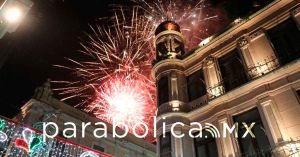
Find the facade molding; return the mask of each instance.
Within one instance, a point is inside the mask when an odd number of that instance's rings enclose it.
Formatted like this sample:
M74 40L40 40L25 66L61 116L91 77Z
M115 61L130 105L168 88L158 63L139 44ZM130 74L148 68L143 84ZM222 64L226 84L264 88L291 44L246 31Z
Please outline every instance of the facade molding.
M215 112L212 110L214 110L218 108L218 106L230 103L232 101L237 99L246 100L248 101L254 99L254 100L258 98L262 95L266 95L272 91L276 90L283 85L297 81L300 77L300 71L299 73L298 68L300 65L300 60L297 60L297 61L292 64L294 65L290 65L277 70L266 75L262 78L259 78L241 87L239 87L239 90L234 90L227 93L211 101L206 105L198 109L192 111L188 113L187 117L192 117L189 119L194 119L200 115L202 116L200 117L210 117L205 114L205 112ZM244 101L240 101L242 102L231 103L232 107L234 107ZM292 76L295 75L295 78L292 80L287 79ZM229 105L226 108L230 109ZM224 108L222 108L222 110L227 110ZM280 85L277 83L281 83ZM255 95L255 97L252 96Z

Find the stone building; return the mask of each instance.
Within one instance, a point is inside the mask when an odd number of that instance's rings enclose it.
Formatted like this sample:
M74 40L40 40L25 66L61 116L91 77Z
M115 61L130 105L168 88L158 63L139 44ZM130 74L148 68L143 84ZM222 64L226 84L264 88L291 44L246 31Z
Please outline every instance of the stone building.
M168 20L157 27L155 40L157 55L153 68L152 73L157 83L157 105L158 109L157 116L157 156L162 157L226 157L249 156L299 156L300 144L300 52L300 3L296 0L276 0L271 3L246 19L238 19L233 22L231 27L221 34L204 40L194 52L184 53L184 39L180 32L180 26L174 22ZM203 128L204 138L192 138L188 136L177 138L170 134L172 124L180 122L186 125L175 125L174 131L178 134L187 133L192 129L191 122L198 122L202 124L210 123L214 126ZM256 138L246 137L241 137L247 128L242 125L237 126L239 137L231 134L225 138L217 136L219 131L223 130L224 122L230 126L243 122L247 124L256 123L251 129ZM163 137L163 122L167 124L165 137Z
M76 124L77 128L81 128L82 122L91 122L92 125L100 121L100 120L85 113L54 98L50 85L49 79L43 86L37 88L34 95L32 99L27 102L23 107L22 105L21 111L14 119L14 120L28 125L37 128L42 128L42 122L54 122L58 125L60 137L64 138L62 131L65 127L64 123L68 122L72 122ZM81 138L81 136L77 136L76 138L64 139L66 140L79 145L85 146L97 151L103 152L110 155L117 157L154 157L156 153L155 152L155 145L144 140L129 134L124 138L120 139L112 137L112 126L109 124L107 124L108 136L107 138L96 138L93 134L93 130L95 130L95 126L87 127L85 133L85 138ZM77 129L77 135L81 135L81 129Z

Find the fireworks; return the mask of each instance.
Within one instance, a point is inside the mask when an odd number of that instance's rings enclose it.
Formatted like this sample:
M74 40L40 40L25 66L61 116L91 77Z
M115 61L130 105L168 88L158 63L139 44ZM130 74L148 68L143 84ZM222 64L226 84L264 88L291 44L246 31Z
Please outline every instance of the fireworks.
M130 127L134 126L138 122L147 122L151 120L148 118L155 116L151 113L151 109L148 115L147 113L149 109L154 108L150 105L154 105L151 96L149 91L142 80L137 79L125 80L121 78L117 78L114 80L112 80L105 83L98 92L98 99L91 105L93 108L97 107L100 109L96 112L96 116L102 119L104 119L111 123L114 121L116 122L125 124ZM139 128L138 131L145 132L144 128Z
M83 106L85 111L93 114L97 117L105 121L110 122L114 119L115 121L122 122L130 127L139 122L148 123L154 115L155 111L155 83L150 77L152 62L154 55L152 39L154 30L155 29L148 19L140 15L138 8L134 8L132 12L128 13L120 9L116 10L114 17L104 22L109 23L110 27L105 27L101 26L91 27L93 33L88 35L88 40L81 44L83 48L81 53L88 57L88 61L78 61L67 59L74 64L70 66L57 66L71 70L77 76L77 80L73 81L54 81L65 84L63 88L56 89L60 94L65 96L63 100L74 98L84 100L76 106Z
M150 76L152 65L154 59L155 53L153 46L154 33L157 26L162 22L166 20L171 20L176 22L181 26L181 30L185 38L185 42L186 49L193 48L199 44L201 40L210 35L223 26L222 20L226 21L221 11L217 9L210 7L208 3L203 0L189 0L188 2L181 0L170 0L166 1L154 0L134 0L139 5L128 11L124 11L122 8L116 9L113 17L106 21L102 20L98 23L103 23L107 26L91 26L92 33L87 34L87 39L82 43L81 60L67 59L73 64L66 66L58 66L72 71L76 78L74 81L54 81L54 82L63 84L64 87L56 89L60 95L64 97L62 100L74 99L81 100L77 106L81 107L86 112L91 113L103 120L110 123L114 120L130 127L138 123L143 123L150 124L155 112L155 83ZM152 125L149 125L150 129L150 135L156 130L151 130ZM139 128L142 133L144 128ZM209 25L211 30L207 30Z
M185 49L190 50L198 46L198 45L202 40L219 31L226 25L229 24L225 13L219 8L211 7L210 3L206 0L132 0L142 7L146 14L148 19L152 21L153 25L156 27L162 22L167 20L171 20L179 24L181 28L182 33L185 39Z

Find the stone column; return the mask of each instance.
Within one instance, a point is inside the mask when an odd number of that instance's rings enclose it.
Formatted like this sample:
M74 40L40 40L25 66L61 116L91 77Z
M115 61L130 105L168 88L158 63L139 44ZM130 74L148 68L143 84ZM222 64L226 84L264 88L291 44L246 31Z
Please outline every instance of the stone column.
M244 36L238 39L238 46L242 55L243 58L245 62L246 66L250 66L254 65L252 57L250 53L249 46L249 41L248 36Z
M210 99L217 97L225 93L224 88L225 87L223 87L221 75L216 58L209 56L211 57L206 58L205 62L203 64L203 69L204 73L205 81L207 87L207 91Z
M276 143L284 141L286 139L287 139L286 135L282 127L281 120L280 120L276 110L275 110L273 101L271 99L267 98L267 99L260 100L258 110L259 108L259 111L262 116L262 120L266 129L268 133L267 134L270 142L272 146L276 145Z
M226 138L223 131L224 129L224 125L228 125L230 128L235 125L234 124L229 116L225 115L226 116L219 117L218 120L218 126L219 130L221 133L221 138L218 139L219 141L222 153L222 157L233 157L236 155L234 154L239 154L238 144L235 137L234 138L234 133L232 133L230 134L227 130L226 134Z

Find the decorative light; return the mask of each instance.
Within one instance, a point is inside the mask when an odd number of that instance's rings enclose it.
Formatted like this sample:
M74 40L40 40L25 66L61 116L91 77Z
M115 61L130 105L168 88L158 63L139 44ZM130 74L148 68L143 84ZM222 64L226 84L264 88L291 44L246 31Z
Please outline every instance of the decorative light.
M199 46L203 46L207 44L211 41L212 37L209 37L205 39L200 42Z
M0 142L2 142L6 141L8 137L7 137L6 133L5 133L1 131L0 132Z
M27 128L22 131L22 138L17 138L15 142L15 144L17 147L22 149L29 153L29 152L32 153L38 149L42 146L42 140L41 136L37 135L35 135L33 131Z
M27 142L22 138L17 138L15 141L15 143L16 147L24 150L28 153L29 151L29 147Z
M0 119L0 130L4 129L5 125L5 120L4 119Z
M22 13L20 9L16 7L12 7L14 8L9 8L6 13L5 18L9 23L15 23L19 21L21 19Z
M90 151L85 151L87 152L83 152L80 156L81 157L100 157L98 155Z

